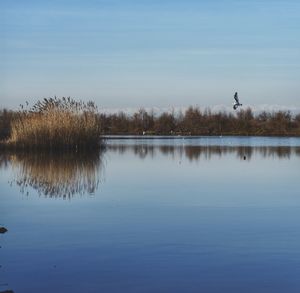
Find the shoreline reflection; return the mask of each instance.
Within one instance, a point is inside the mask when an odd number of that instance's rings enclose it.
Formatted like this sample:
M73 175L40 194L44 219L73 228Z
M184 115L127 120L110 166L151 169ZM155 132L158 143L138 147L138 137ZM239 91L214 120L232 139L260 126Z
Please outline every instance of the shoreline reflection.
M235 154L238 159L242 160L246 159L250 161L253 155L258 154L263 158L270 158L289 159L293 155L300 156L300 147L296 147L280 146L276 147L272 146L259 146L255 147L249 146L241 146L237 147L233 146L206 146L168 145L138 144L134 145L122 144L113 144L105 146L108 151L116 152L123 154L130 152L142 159L149 157L154 158L157 154L161 154L165 156L171 156L172 158L179 157L185 157L191 161L197 161L200 159L210 160L214 156L221 157L230 154Z
M7 154L2 154L0 158L0 167L7 167L10 163L15 175L15 179L10 183L20 187L20 192L28 194L29 187L38 191L39 195L51 198L58 198L69 199L76 195L93 194L98 188L101 178L103 167L102 153L96 152L69 152L36 152L34 153L18 152Z
M103 151L87 152L37 152L33 153L23 152L18 152L0 153L0 169L12 168L14 178L10 184L19 186L21 194L28 194L31 188L47 198L55 198L70 199L76 195L94 194L98 188L104 171L103 158ZM170 145L136 144L135 145L121 144L111 144L107 143L105 150L114 153L118 153L122 155L131 153L141 159L149 158L153 159L158 155L168 156L172 159L179 159L186 158L191 162L201 160L209 160L215 157L221 158L228 155L235 156L236 159L249 161L255 156L260 156L260 158L289 159L294 156L300 157L300 147L286 147L262 146L256 147L242 146L238 147L228 146L204 146Z

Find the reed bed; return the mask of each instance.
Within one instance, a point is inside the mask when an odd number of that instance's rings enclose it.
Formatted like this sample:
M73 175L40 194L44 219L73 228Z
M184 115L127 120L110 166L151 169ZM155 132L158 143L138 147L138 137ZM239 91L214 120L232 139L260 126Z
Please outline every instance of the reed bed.
M32 108L25 111L23 105L16 118L12 121L11 128L11 135L7 145L12 145L21 148L61 149L95 148L101 146L101 129L98 117L98 112L97 108L93 102L86 103L81 101L78 102L70 98L56 98L56 97L37 102Z

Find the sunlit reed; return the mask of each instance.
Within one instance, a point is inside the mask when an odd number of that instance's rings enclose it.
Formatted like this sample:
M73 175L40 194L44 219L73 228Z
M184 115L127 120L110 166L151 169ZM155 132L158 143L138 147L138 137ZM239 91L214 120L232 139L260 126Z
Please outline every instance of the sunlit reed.
M12 122L11 127L11 135L9 140L9 144L17 146L21 148L32 148L55 149L68 148L66 149L91 148L98 147L101 143L101 128L97 116L97 108L93 102L85 103L81 101L77 102L70 98L50 98L38 102L31 108L27 110L22 109L17 116Z

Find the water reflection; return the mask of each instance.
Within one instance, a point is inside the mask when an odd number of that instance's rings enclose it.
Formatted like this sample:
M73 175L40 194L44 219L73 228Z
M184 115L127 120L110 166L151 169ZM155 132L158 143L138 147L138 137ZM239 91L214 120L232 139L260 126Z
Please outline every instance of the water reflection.
M191 161L196 161L200 159L204 159L208 160L215 156L221 157L230 154L235 154L237 158L242 160L245 159L250 160L254 154L258 154L264 158L270 158L289 159L293 155L300 156L300 147L293 147L285 146L287 147L261 146L254 147L248 146L240 146L236 147L232 146L204 146L170 145L138 144L134 145L122 144L112 144L106 146L109 151L121 153L122 154L129 152L133 153L141 159L148 157L154 157L158 154L160 154L174 158L180 158L185 157Z
M22 193L28 194L29 187L37 190L39 194L48 197L53 197L70 198L76 194L82 195L87 193L92 195L97 189L103 172L102 153L96 152L50 152L41 152L31 153L19 152L0 155L0 166L5 168L11 163L15 179L11 183L19 186Z
M0 168L5 169L12 165L14 179L10 184L19 186L20 190L23 194L28 194L31 188L37 190L40 195L52 198L71 198L75 195L92 194L98 189L99 183L103 174L103 152L91 152L87 153L69 152L58 152L53 153L45 152L30 153L20 152L14 153L4 153L0 154ZM161 155L168 156L172 159L181 159L185 157L190 161L197 161L201 159L208 160L214 157L221 157L229 155L233 155L240 160L251 160L252 157L258 155L262 158L289 159L292 155L300 156L300 147L266 146L258 146L254 147L246 146L207 146L173 145L141 144L111 144L107 143L106 151L122 154L132 153L141 159L148 157L153 158L157 155Z

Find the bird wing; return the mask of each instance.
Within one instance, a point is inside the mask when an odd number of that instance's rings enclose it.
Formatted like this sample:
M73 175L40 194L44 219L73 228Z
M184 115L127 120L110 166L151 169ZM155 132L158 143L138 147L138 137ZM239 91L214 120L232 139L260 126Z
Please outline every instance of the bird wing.
M235 92L234 97L235 101L239 104L238 94L239 93Z

